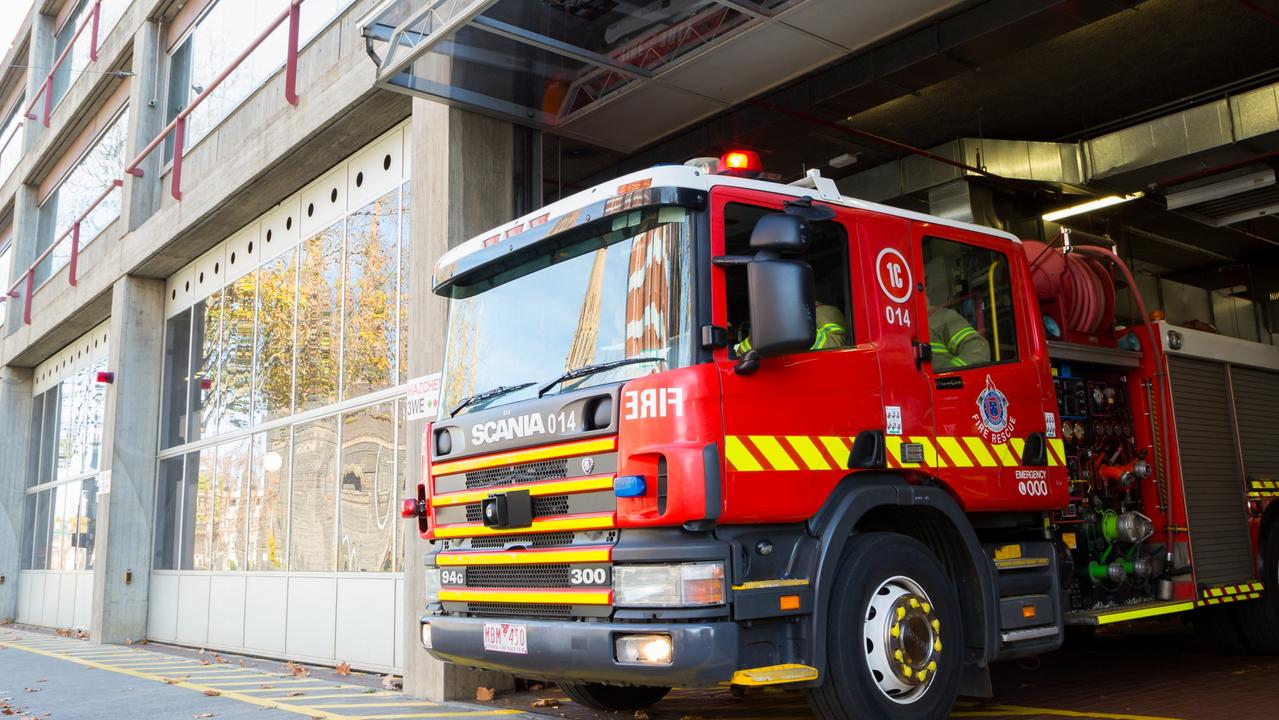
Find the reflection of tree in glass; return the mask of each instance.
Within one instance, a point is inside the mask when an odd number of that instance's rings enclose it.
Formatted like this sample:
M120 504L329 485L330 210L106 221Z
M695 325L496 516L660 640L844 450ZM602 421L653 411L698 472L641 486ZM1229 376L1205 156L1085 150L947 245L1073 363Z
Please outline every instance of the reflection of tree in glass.
M259 271L256 370L256 384L253 401L255 422L262 422L285 416L291 411L293 387L294 321L295 299L295 266L296 250L291 250L284 255L265 264Z
M343 416L340 498L339 571L391 571L395 524L392 519L395 494L393 405L388 403L349 413Z
M288 463L290 432L288 427L254 435L253 455L248 493L250 518L248 525L248 570L284 570L284 538L287 516Z
M297 312L296 406L299 411L319 407L336 402L339 376L341 273L342 239L342 221L303 242L298 278Z
M353 397L390 386L395 382L397 344L395 336L398 324L396 312L397 264L397 191L392 192L352 214L347 221L347 285L344 339L344 397Z
M215 311L221 316L222 338L217 351L220 361L220 382L215 391L218 405L221 409L220 430L224 432L248 427L250 423L250 407L253 354L256 275L250 274L225 287L222 303Z

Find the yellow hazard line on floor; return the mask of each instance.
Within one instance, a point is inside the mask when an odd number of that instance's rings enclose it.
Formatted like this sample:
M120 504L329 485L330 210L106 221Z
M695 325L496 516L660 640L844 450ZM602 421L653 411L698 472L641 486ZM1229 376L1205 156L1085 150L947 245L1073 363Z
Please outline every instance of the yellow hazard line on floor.
M423 707L427 706L438 707L438 703L426 701L419 701L408 700L400 702L389 701L385 702L336 703L331 703L309 704L306 706L314 708L353 708L376 707Z
M354 692L356 693L308 694L295 702L323 699L344 699L375 698L379 699L396 696L396 693L366 692ZM365 691L370 688L364 688Z
M269 707L318 720L351 720L352 716L287 702L286 698L268 698L256 697L243 690L222 690L207 684L182 681L169 685L200 692L211 691L222 697L261 707ZM0 640L0 646L53 658L146 680L165 682L165 676L117 666L25 644L19 641ZM366 720L373 718L388 720L392 718L461 717L488 715L512 715L521 712L514 710L494 710L483 712L438 713L426 715L360 716Z
M1047 715L1056 717L1079 718L1094 720L1177 720L1179 719L1160 716L1109 713L1102 711L1094 712L1008 705L994 705L971 710L961 710L951 713L951 718L993 718Z

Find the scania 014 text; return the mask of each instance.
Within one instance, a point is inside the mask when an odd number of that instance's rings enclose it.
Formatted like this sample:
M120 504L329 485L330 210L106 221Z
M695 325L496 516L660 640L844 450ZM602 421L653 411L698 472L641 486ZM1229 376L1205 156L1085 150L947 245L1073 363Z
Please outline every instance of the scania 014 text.
M627 711L656 703L672 686L777 686L804 690L820 718L945 718L958 693L990 696L989 663L1059 648L1069 624L1083 627L1187 611L1227 645L1264 654L1279 651L1279 465L1266 410L1279 404L1279 355L1274 348L1156 323L1114 326L1115 295L1133 284L1124 265L1105 248L1024 242L1003 232L849 199L815 173L792 185L755 180L749 163L720 172L712 161L635 173L574 195L457 247L439 259L433 283L451 305L441 416L423 431L424 481L403 509L430 544L421 642L439 659L558 683L572 699L595 708ZM1083 296L1076 282L1086 272L1098 279Z

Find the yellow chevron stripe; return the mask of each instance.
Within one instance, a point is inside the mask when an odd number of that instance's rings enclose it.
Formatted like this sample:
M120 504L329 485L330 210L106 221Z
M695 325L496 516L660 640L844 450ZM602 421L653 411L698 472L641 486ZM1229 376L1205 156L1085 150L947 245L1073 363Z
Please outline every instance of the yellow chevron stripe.
M1015 454L1015 457L1019 459L1024 459L1025 455L1024 450L1025 444L1025 440L1020 438L1011 438L1009 442L1010 443Z
M809 470L831 470L829 463L825 460L820 451L808 436L786 436L786 440L799 455Z
M505 465L509 465L570 456L616 450L617 446L616 435L604 438L570 442L505 452L455 461L433 463L430 468L433 477Z
M919 463L911 463L903 462L901 458L900 449L903 442L903 438L899 436L887 436L885 439L886 448L893 459L901 468L915 468L919 467Z
M843 438L830 436L822 436L819 439L832 458L839 459L846 461L850 453L850 443Z
M964 437L963 440L979 464L983 467L998 467L999 464L991 454L988 447L980 437Z
M580 493L613 489L614 476L609 474L559 481L546 482L532 485L508 486L477 491L443 494L432 497L431 504L436 507L470 504L482 501L493 494L514 490L527 489L531 496L537 496Z
M730 435L725 437L725 454L733 470L740 471L759 471L764 469L746 447L739 437Z
M1064 441L1059 438L1053 438L1048 440L1050 455L1056 460L1056 464L1064 465L1066 461L1064 450Z
M946 463L938 453L930 438L923 436L911 436L912 442L923 445L924 453L924 465L942 468L947 467Z
M973 463L956 438L947 436L937 438L939 444L953 465L964 468L973 467Z
M606 563L611 561L612 547L598 547L594 548L553 550L514 551L438 553L436 560L437 566L510 565L518 565L560 563Z
M795 470L799 469L775 437L766 435L751 435L750 439L757 449L764 455L767 462L771 465L773 470Z
M436 526L433 532L435 538L450 538L481 537L494 535L568 531L573 530L587 530L610 529L616 526L612 512L589 515L568 516L549 519L534 519L531 525L523 528L508 529L487 527L479 523L472 523L456 525Z
M1001 463L1006 467L1014 467L1019 464L1018 460L1013 455L1006 444L994 444L993 448Z

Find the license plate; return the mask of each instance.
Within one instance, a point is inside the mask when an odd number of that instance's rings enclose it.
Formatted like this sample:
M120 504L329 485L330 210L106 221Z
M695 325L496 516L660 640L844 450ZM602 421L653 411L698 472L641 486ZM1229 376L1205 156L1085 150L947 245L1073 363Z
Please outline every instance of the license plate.
M497 652L520 654L527 654L527 630L526 625L520 624L498 623L485 623L483 630L483 643L485 650Z

